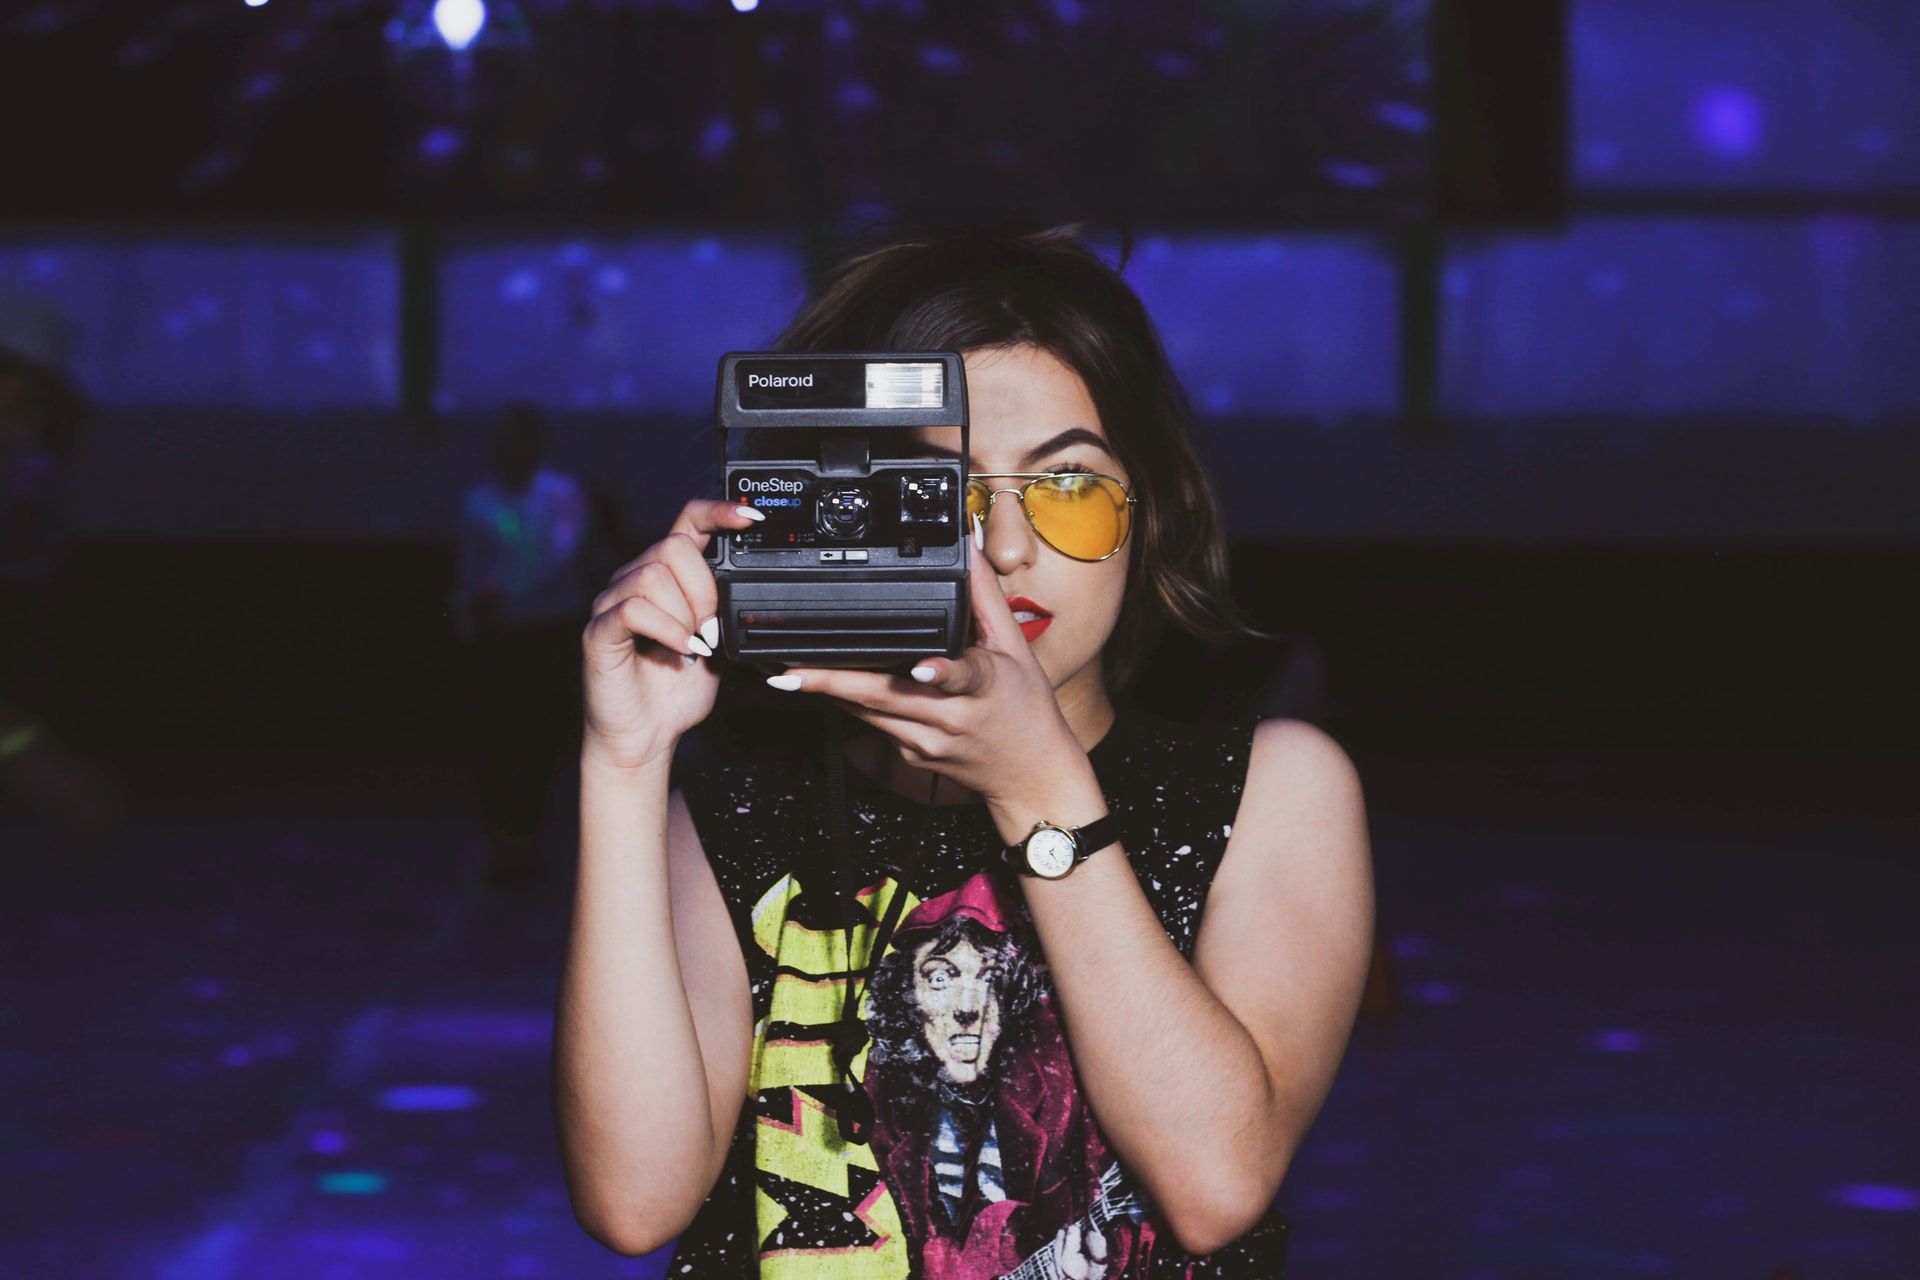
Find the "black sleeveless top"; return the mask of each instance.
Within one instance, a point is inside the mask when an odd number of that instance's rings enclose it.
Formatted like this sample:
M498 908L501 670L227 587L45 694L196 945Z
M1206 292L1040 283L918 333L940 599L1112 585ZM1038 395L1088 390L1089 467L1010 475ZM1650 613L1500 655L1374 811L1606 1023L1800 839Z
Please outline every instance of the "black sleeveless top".
M676 1248L667 1279L976 1280L1056 1278L1055 1250L1069 1225L1103 1236L1108 1280L1283 1277L1289 1222L1273 1208L1241 1239L1202 1258L1184 1253L1105 1142L1078 1086L1041 949L1014 877L998 862L1002 842L984 804L928 806L887 790L847 767L848 868L829 858L822 748L791 747L720 759L680 779L696 830L724 894L747 965L756 1023L748 1094L722 1175ZM1190 960L1206 897L1239 807L1255 721L1222 727L1176 724L1123 704L1111 729L1089 752L1133 871L1174 945ZM868 1036L846 1077L831 1052L851 972ZM835 1116L846 1088L862 1088L873 1107L867 1143L844 1141ZM836 873L850 870L853 907L833 910ZM889 870L925 829L903 885ZM897 921L876 963L869 963L879 920Z

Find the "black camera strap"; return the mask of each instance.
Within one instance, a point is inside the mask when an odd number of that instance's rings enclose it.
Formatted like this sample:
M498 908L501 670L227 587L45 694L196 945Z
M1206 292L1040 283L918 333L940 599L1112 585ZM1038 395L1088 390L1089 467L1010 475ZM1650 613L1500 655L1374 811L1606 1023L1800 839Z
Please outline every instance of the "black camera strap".
M848 817L845 738L852 725L852 719L828 703L821 709L830 849L827 864L832 870L836 914L842 923L845 983L841 1013L832 1033L831 1049L840 1078L842 1097L836 1116L843 1141L866 1145L874 1117L872 1105L862 1084L852 1079L852 1063L871 1038L858 1013L859 992L851 960L851 935L861 916ZM909 873L917 869L933 827L939 776L934 776L919 833L910 846L888 861L887 871L895 886L868 953L867 985L896 929L907 894Z

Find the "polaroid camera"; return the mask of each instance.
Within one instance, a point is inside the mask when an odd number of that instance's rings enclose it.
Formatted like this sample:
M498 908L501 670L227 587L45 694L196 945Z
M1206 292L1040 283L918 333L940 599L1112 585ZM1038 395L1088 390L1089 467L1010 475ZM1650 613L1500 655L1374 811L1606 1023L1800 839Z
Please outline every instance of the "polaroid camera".
M968 417L963 362L956 352L907 353L728 353L719 361L716 416L723 498L761 511L764 522L712 538L706 551L718 585L722 652L737 661L886 669L928 655L958 656L970 641L965 493ZM926 456L909 431L920 426L960 427L960 457ZM735 458L728 441L747 430L764 457Z

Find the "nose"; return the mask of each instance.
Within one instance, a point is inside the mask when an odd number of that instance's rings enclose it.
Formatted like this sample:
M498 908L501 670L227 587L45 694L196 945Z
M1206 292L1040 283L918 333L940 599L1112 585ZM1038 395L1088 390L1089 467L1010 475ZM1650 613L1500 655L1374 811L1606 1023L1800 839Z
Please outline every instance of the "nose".
M984 546L985 555L999 575L1008 576L1023 567L1031 566L1037 551L1037 539L1026 519L1016 492L1009 490L991 494L984 524L985 539Z
M981 1012L979 1008L961 1008L954 1011L954 1020L959 1026L966 1028L974 1025L980 1020Z

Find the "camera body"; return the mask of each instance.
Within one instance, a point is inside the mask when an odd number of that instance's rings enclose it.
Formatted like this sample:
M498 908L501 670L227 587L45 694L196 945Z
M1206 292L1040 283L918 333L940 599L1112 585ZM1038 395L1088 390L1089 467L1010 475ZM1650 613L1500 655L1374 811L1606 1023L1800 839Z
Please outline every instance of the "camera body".
M716 403L719 467L724 499L756 508L765 518L759 525L713 537L706 550L718 587L722 653L735 660L815 666L886 668L931 655L958 656L970 641L965 491L968 421L963 359L952 351L904 353L729 353L720 359ZM930 453L912 438L913 427L960 427L960 456ZM728 443L749 430L767 457L739 458Z

